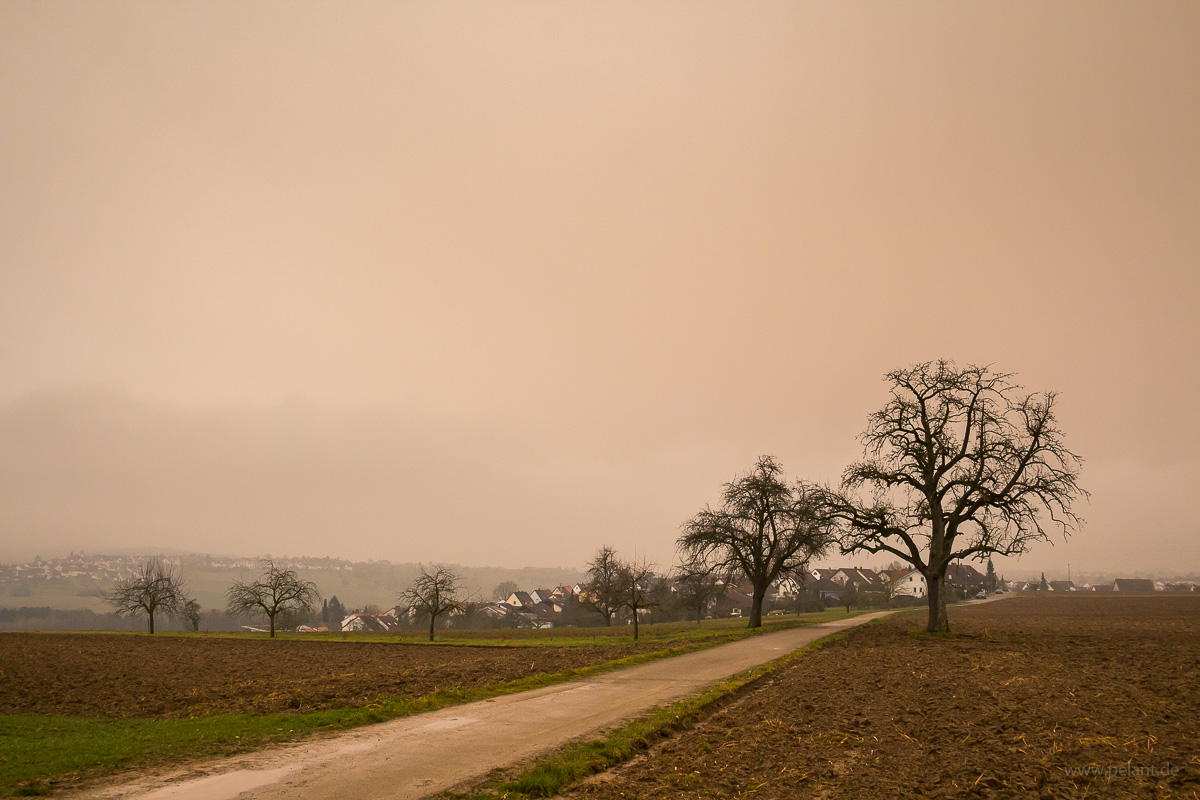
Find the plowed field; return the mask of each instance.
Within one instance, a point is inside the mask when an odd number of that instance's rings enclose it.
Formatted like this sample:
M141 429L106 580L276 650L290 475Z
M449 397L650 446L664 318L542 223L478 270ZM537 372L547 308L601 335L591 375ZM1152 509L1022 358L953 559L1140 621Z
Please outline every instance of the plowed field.
M923 614L907 613L857 630L783 669L692 729L672 737L629 765L576 786L568 797L623 798L1051 798L1200 797L1200 597L1192 595L1121 596L1069 595L1012 599L951 610L952 636L923 635Z
M587 666L656 648L652 645L609 645L590 647L533 647L513 648L419 645L388 643L74 634L0 633L0 714L27 714L90 717L173 717L232 712L261 713L361 706L381 697L414 697L454 686L470 687Z

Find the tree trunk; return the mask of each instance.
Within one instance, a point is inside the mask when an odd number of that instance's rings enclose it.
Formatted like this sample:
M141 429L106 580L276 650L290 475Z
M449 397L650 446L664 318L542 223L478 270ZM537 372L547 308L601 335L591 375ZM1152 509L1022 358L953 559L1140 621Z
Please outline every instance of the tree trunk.
M637 610L636 607L633 611L633 625L634 641L637 642L639 638L639 623Z
M269 638L275 638L275 615L269 615L269 627L270 631L269 634Z
M605 612L606 627L612 627L612 620L613 612L610 610Z
M936 576L925 576L928 590L927 598L928 602L928 615L927 632L949 632L948 619L946 609L946 595L945 578L944 573Z
M757 628L762 626L762 609L765 593L765 587L761 592L756 586L753 596L749 623L748 627L752 629Z
M435 635L435 626L436 616L432 615L431 616L429 632L429 641L433 642Z
M148 614L148 618L149 634L153 635L155 633L154 622L154 612L150 611Z

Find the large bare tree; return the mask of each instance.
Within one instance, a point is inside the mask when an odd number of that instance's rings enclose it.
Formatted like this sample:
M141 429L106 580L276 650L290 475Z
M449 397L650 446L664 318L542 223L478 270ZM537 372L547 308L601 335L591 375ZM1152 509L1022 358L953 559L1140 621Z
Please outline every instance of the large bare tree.
M756 628L762 625L762 607L767 589L779 575L803 569L813 557L824 551L827 533L803 487L786 483L781 468L771 456L762 456L749 473L725 485L720 506L716 509L707 507L685 524L677 545L687 559L707 559L731 575L745 577L753 587L749 628Z
M882 409L870 415L867 429L861 436L865 458L844 470L840 491L817 489L824 517L836 525L841 552L887 553L908 562L925 577L928 589L928 632L947 631L945 574L953 560L1024 554L1033 542L1048 540L1048 527L1068 535L1083 522L1073 511L1074 502L1088 495L1078 484L1080 458L1066 448L1055 414L1055 393L1026 394L1012 380L1012 375L977 366L958 367L952 362L938 360L887 373L892 396Z
M269 619L270 637L275 637L277 617L284 612L291 611L312 613L321 597L315 584L299 577L296 571L279 567L271 559L263 559L264 572L258 580L248 583L236 580L226 594L228 611L231 615L263 613Z
M417 613L429 616L429 640L434 641L436 620L438 616L463 609L464 603L460 596L463 590L458 575L444 566L434 565L432 573L422 567L420 574L415 577L410 587L404 590L399 597L400 602L407 605Z
M172 615L179 614L186 600L184 581L173 565L164 564L160 559L151 557L139 566L132 577L118 579L102 597L122 616L137 616L144 613L148 618L148 629L150 634L155 634L155 615L160 612Z

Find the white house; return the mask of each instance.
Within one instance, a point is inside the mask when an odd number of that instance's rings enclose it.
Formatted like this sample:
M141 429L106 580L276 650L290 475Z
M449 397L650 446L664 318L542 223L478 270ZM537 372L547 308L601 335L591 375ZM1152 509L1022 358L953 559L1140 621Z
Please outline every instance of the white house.
M909 570L897 577L893 593L898 596L902 595L907 596L922 598L926 596L928 591L925 578L921 573L916 570Z
M522 609L534 605L534 602L528 593L520 591L515 591L508 596L503 602L514 609Z
M778 578L772 585L772 590L776 596L783 597L795 597L799 595L801 587L799 583L794 577L785 575Z
M398 628L397 619L388 614L376 614L352 613L343 619L339 629L343 632L388 632Z
M480 613L495 619L504 619L513 611L512 607L505 603L494 603L483 606L479 609Z
M559 600L554 594L552 590L540 588L529 593L530 598L533 603L538 604L546 603Z

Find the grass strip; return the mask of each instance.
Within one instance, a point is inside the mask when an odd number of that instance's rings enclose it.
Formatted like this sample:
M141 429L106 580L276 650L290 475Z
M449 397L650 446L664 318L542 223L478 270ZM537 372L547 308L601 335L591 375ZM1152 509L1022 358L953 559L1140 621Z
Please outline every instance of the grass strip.
M742 629L697 640L682 640L677 645L567 671L534 675L513 681L468 688L455 686L416 698L385 698L363 707L268 715L230 714L174 719L108 719L0 714L0 793L4 796L43 795L76 782L127 769L179 765L206 758L231 755L302 738L314 733L351 728L592 676L705 649L778 629Z
M423 646L502 647L579 647L635 644L629 626L612 627L551 629L444 630L438 632L436 641L430 642L425 631L411 631L388 633L346 632L307 633L279 632L273 641L339 642L366 642ZM865 613L861 610L847 613L839 609L764 619L764 628L749 630L744 619L707 620L702 626L691 622L642 624L640 641L653 644L703 640L714 638L724 641L734 641L746 636L833 621ZM271 641L263 634L240 631L208 632L158 631L155 638L231 639L249 641ZM103 636L144 637L148 633L129 631L38 631L39 635L81 634Z
M671 732L691 727L755 682L800 659L810 652L848 635L852 631L846 630L833 633L768 663L739 673L695 696L654 709L595 740L568 743L516 776L492 778L464 792L448 791L439 795L445 800L524 800L553 797L574 783L627 761L654 741L668 736ZM865 625L875 624L878 620L872 620Z

